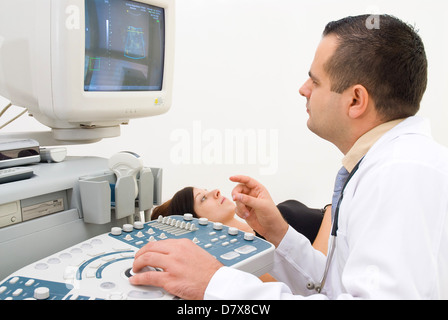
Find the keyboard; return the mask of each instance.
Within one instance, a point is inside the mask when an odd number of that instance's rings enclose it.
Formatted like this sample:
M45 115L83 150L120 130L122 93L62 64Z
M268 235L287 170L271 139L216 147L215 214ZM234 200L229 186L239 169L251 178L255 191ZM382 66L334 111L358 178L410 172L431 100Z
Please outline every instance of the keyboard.
M128 280L131 274L135 253L149 242L170 239L189 239L208 252L226 266L239 269L259 276L269 272L272 267L274 251L274 246L263 239L217 222L211 222L204 218L197 219L188 213L182 216L159 217L159 219L147 223L139 222L112 228L111 232L97 236L31 264L17 271L0 282L0 300L155 300L179 299L161 288L149 286L132 286ZM147 266L146 270L164 271Z

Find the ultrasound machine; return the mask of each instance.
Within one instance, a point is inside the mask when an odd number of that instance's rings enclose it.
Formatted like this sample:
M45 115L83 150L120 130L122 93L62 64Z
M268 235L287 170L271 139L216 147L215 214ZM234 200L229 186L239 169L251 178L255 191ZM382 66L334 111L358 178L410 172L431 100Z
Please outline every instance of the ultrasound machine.
M120 127L133 119L161 115L171 108L174 69L175 1L168 0L0 0L0 94L15 106L25 108L29 115L52 130L45 132L0 133L0 300L18 300L177 299L160 288L145 286L132 286L129 282L135 253L148 242L187 238L214 256L225 265L259 275L269 272L273 261L273 245L262 239L216 222L193 218L191 213L150 221L151 208L161 204L163 168L146 167L140 157L132 152L118 152L109 159L94 157L66 157L63 145L93 143L120 135ZM164 272L149 266L145 270Z

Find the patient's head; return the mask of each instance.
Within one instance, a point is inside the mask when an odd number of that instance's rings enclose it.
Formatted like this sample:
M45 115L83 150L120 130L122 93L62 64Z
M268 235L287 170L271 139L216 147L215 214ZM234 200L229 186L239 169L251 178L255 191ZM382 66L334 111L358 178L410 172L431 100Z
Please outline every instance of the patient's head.
M175 194L172 199L167 201L159 207L154 208L151 218L156 220L160 215L164 216L175 215L182 215L185 213L191 213L195 218L205 217L212 221L225 221L234 217L235 211L235 204L231 201L222 195L220 191L216 189L211 191L206 190L193 187L186 187Z

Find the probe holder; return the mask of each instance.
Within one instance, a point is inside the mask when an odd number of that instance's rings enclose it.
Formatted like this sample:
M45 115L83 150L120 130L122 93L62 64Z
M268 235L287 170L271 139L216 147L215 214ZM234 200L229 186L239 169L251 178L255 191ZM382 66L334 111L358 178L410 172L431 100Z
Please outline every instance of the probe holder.
M162 169L152 168L154 169L143 167L137 175L138 196L135 199L135 182L132 176L123 177L117 180L116 175L111 171L107 171L97 175L91 176L80 177L79 182L81 198L83 216L85 223L100 224L105 224L111 222L111 209L115 210L115 219L119 219L131 216L133 216L136 210L145 212L145 219L146 221L153 206L158 203L160 199Z

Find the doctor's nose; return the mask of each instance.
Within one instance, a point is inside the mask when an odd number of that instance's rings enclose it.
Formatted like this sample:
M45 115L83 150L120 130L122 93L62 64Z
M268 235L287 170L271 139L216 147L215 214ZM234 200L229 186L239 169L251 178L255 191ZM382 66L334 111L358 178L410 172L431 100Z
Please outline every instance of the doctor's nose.
M308 79L302 86L299 90L300 95L301 95L306 98L309 99L311 95L311 79Z

